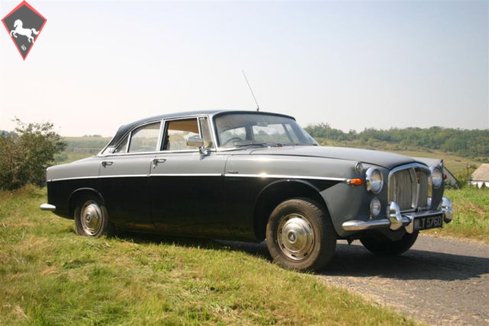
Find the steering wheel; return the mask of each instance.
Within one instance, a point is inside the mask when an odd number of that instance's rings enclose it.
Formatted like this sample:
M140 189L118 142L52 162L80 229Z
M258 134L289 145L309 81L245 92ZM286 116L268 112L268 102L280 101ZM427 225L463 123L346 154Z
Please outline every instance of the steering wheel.
M243 141L243 139L240 139L242 138L235 136L237 137L233 137L229 139L222 144L223 146L226 145L232 141Z

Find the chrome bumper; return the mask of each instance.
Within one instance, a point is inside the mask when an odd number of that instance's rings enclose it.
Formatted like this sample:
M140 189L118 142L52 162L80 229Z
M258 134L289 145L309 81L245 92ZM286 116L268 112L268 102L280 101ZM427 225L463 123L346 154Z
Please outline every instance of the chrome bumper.
M40 205L40 209L44 211L54 211L56 210L56 206L46 203Z
M450 223L453 218L453 206L451 201L447 198L443 197L440 209L436 211L401 213L399 206L394 202L390 202L388 209L388 218L368 221L352 220L344 222L342 226L345 231L359 231L383 228L389 228L394 231L399 229L404 226L408 233L414 233L414 221L416 218L434 216L442 214L445 223Z

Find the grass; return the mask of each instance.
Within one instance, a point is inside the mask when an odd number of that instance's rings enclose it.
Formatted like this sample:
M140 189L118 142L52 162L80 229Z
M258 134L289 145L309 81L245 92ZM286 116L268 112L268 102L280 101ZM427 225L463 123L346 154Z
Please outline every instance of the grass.
M489 244L489 189L486 188L482 189L472 187L470 188L464 188L460 190L455 190L451 189L445 191L445 196L451 199L454 205L454 217L453 221L442 229L431 230L429 233L442 236L446 235L459 238L467 238L477 240Z
M315 276L282 269L271 263L265 255L247 253L213 241L197 241L133 235L129 237L92 239L75 235L73 222L39 210L39 204L45 202L45 190L28 187L14 192L0 192L0 325L50 325L63 324L96 325L115 324L122 325L199 324L226 325L285 324L378 325L410 325L414 322L388 309L366 303L358 296L329 285Z

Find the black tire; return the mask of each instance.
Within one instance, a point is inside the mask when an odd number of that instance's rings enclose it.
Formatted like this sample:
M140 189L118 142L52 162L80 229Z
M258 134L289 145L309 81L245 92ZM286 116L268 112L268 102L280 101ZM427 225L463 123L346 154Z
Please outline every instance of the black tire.
M332 224L329 216L324 208L314 201L304 198L297 198L284 201L275 208L271 214L266 228L267 247L274 261L281 266L301 271L316 271L324 268L334 255L337 236Z
M384 237L369 237L361 239L360 240L364 247L371 252L376 255L398 255L404 253L412 247L416 241L419 233L419 231L416 231L411 234L407 233L399 240L395 241L390 240Z
M74 212L74 218L76 227L76 231L78 235L93 237L98 238L104 235L111 236L114 232L114 227L110 222L108 213L106 208L98 197L90 195L87 195L79 200Z

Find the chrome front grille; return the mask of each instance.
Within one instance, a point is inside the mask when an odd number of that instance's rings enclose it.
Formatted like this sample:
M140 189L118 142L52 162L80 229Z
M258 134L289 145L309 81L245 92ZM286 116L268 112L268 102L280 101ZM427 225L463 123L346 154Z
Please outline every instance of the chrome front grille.
M411 211L419 208L423 209L427 207L430 183L429 176L429 169L419 164L410 164L412 165L402 166L394 169L389 175L388 188L389 186L389 202L393 201L397 203L402 211Z

